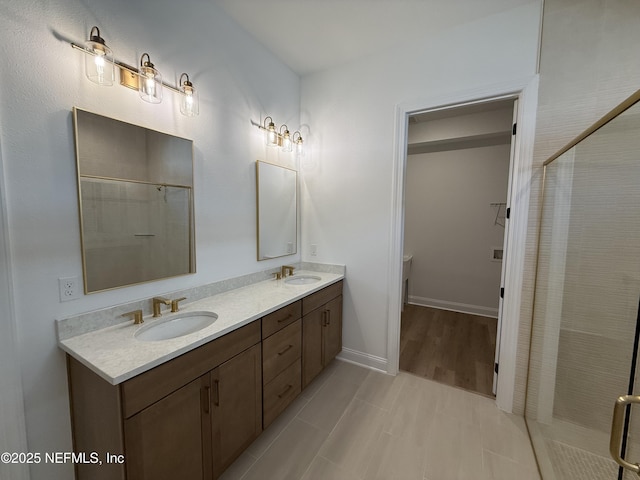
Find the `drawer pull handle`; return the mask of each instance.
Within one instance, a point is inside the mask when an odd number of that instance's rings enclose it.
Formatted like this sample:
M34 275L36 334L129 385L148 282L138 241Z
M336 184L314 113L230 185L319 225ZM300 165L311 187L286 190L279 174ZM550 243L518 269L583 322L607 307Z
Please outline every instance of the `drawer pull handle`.
M278 353L279 356L283 355L285 353L292 348L293 348L293 345L290 344L281 351L279 352Z
M294 315L291 313L289 313L289 315L283 318L277 320L279 321L276 322L281 323L290 319Z
M278 398L281 398L287 394L293 387L293 385L289 384L285 389L283 392L278 395Z

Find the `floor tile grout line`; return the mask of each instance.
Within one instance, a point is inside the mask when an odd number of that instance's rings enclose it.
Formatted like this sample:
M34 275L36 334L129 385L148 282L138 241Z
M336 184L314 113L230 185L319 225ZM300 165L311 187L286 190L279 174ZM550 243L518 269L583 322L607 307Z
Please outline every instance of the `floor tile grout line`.
M260 455L257 456L256 459L260 459L281 436L286 429L293 421L297 419L297 414L289 420L280 430L276 436L268 443ZM308 398L304 406L300 408L300 412L309 402ZM260 434L264 434L265 430Z
M509 457L502 454L500 454L488 449L483 446L482 448L483 454L483 463L484 461L484 452L488 452L487 453L501 458L516 464L524 468L530 469L531 468L525 465L524 465L520 462L519 461Z
M254 465L258 462L259 458L260 457L254 457L254 460L245 471L239 478L238 480L241 480L246 477L249 472ZM237 462L237 459L236 460Z
M345 407L340 417L335 424L322 443L318 448L317 452L311 460L308 465L300 479L304 478L304 476L311 466L316 457L321 456L320 453L328 440L332 434L336 429L356 398L356 391L353 396ZM297 417L297 414L295 418L304 423L323 432L327 432L324 430L322 430L318 427L304 420ZM334 371L327 379L331 378L335 373Z

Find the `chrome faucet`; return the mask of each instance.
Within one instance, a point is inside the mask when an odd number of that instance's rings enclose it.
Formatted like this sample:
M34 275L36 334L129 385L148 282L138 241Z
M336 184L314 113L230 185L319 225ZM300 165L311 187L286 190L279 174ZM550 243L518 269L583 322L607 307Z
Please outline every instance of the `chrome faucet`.
M294 269L294 267L292 266L283 265L281 268L281 277L284 278L288 275L293 275Z
M161 309L161 305L171 305L171 301L169 299L162 297L155 297L152 299L153 307L153 317L160 317L162 314Z

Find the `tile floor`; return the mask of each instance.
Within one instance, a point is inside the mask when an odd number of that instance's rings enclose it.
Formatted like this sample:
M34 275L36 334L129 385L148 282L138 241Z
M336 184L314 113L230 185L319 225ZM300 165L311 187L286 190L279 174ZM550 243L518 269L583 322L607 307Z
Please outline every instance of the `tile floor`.
M222 476L222 480L374 480L450 480L465 479L488 480L540 480L523 418L500 412L492 399L404 373L394 377L336 360L323 372L279 418L272 424Z

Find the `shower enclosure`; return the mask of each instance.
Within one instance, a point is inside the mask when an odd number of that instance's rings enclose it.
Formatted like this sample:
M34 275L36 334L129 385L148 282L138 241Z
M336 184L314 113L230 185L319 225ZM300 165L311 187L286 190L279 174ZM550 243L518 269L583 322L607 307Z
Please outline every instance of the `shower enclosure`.
M640 90L582 136L576 143L545 163L542 217L541 221L526 409L526 419L543 480L598 480L639 478L635 473L620 468L610 453L613 408L617 398L624 395L640 395L640 379L636 380L638 356L640 284L640 102ZM632 463L640 462L640 406L621 408L623 414L619 424L614 426L614 450Z

